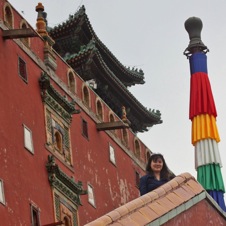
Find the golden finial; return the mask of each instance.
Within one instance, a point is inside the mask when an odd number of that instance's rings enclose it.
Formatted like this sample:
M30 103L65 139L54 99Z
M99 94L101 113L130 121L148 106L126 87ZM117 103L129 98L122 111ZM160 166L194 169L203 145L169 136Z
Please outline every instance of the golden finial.
M43 16L44 6L43 7L42 3L38 3L37 7L36 5L36 10L38 13L36 25L37 31L41 36L47 36L48 34L46 30L46 24Z

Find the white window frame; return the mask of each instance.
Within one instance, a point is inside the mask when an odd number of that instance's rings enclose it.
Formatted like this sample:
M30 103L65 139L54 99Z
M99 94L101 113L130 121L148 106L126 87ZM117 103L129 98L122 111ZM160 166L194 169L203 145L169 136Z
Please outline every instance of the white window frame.
M88 184L87 186L88 198L88 202L94 207L96 207L94 194L93 187L92 185Z
M34 154L33 140L32 136L32 132L27 126L23 124L24 130L24 146L27 150L33 154Z
M4 184L2 179L0 179L0 203L1 203L5 205L5 199L4 188Z
M115 166L116 164L115 151L115 149L110 143L109 146L109 154L110 162L112 162Z

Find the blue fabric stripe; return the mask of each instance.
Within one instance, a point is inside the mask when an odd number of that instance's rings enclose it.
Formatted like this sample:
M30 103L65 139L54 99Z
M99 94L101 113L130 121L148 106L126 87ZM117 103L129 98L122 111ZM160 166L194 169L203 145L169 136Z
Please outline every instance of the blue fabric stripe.
M222 209L224 211L226 211L226 208L224 200L224 193L221 191L211 190L209 190L207 191L218 204Z
M189 59L190 63L190 71L191 75L197 72L203 72L207 74L207 58L206 54L205 54L201 52L197 53L194 53L192 56L191 55Z

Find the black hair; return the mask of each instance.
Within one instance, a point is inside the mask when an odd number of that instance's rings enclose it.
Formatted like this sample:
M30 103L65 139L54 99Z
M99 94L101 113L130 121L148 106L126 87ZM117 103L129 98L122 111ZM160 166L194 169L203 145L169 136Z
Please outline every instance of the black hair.
M153 154L149 157L148 162L146 166L146 169L147 173L153 176L154 174L154 173L150 166L152 161L156 162L159 157L163 162L163 167L160 173L160 177L164 179L169 179L171 175L170 170L168 168L164 158L162 154L158 153L157 154Z

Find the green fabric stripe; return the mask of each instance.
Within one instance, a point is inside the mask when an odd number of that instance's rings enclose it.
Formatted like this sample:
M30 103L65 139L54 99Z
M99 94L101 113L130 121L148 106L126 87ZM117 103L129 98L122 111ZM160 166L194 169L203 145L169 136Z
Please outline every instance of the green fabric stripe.
M204 165L197 168L197 179L200 184L206 189L204 190L212 190L221 191L225 192L225 189L223 180L220 167L219 164L207 164L209 165Z

